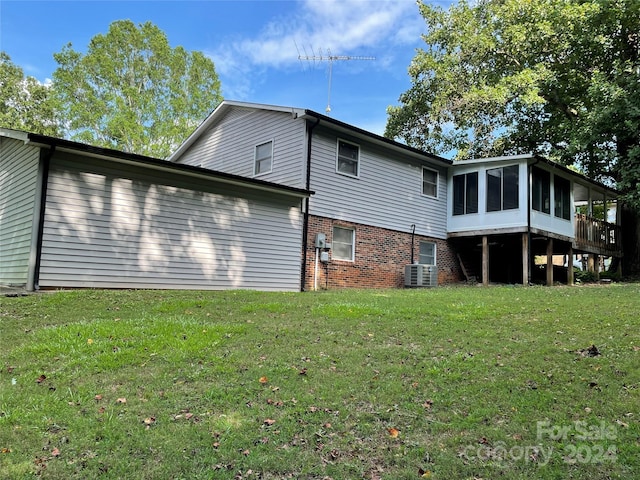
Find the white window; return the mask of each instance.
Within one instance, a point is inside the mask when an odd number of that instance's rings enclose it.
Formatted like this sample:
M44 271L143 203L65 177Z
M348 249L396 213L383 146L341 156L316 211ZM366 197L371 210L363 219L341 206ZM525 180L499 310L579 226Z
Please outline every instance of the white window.
M255 146L255 154L254 175L259 175L272 172L273 144L273 140L265 143Z
M422 171L423 175L423 179L422 194L426 196L437 197L438 187L438 173L437 171L426 168L423 167Z
M337 149L337 155L336 172L356 177L359 177L359 146L339 139Z
M354 261L355 230L350 228L334 226L333 229L332 258L337 260Z
M421 264L436 265L436 243L431 242L420 241L419 262Z

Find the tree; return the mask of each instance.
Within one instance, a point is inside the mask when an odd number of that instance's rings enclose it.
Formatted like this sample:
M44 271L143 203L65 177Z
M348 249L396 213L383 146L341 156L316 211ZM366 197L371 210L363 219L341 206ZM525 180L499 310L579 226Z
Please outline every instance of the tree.
M535 152L567 165L574 165L591 178L612 184L624 193L627 205L640 209L640 2L636 0L480 0L470 4L463 0L446 10L420 3L420 11L426 22L427 32L423 37L426 47L417 51L409 70L413 86L401 95L399 106L390 107L385 136L402 139L409 145L443 154L455 152L457 159L494 155Z
M0 52L0 127L9 128L47 135L55 136L59 134L51 94L51 89L49 85L42 84L32 76L25 77L23 70L12 62L10 56L4 52Z
M57 104L70 138L94 145L162 158L168 157L221 101L220 84L213 62L199 51L188 52L182 47L171 48L165 35L159 28L149 22L137 26L128 20L112 22L106 35L98 34L91 39L85 55L75 51L70 43L54 56L59 66L53 74Z

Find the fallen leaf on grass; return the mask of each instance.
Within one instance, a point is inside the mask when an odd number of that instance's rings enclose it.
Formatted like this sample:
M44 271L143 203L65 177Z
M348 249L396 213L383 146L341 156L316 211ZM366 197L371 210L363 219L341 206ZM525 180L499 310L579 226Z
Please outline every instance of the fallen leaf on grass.
M263 376L259 378L259 382L262 384L267 384L268 382L268 377L264 376Z
M120 399L119 397L116 401L117 404L126 404L127 402L126 398L122 397Z
M144 419L143 422L146 426L149 426L156 422L156 418L154 417L148 417Z
M6 454L7 453L11 453L11 449L4 447L1 450L0 448L0 453Z
M97 394L94 398L96 402L97 402L101 401L103 397L101 396L103 395Z
M60 452L58 448L54 448L51 452L51 454L53 457L57 457L60 456Z
M400 432L395 428L392 427L387 429L388 433L391 438L396 438L398 437Z
M88 339L87 340L87 344L92 345L94 342L94 340L90 338Z
M43 374L39 376L36 381L39 384L41 384L47 377Z
M271 426L277 422L273 419L268 418L266 419L265 419L263 423L267 426Z
M426 470L426 471L421 468L420 467L418 472L419 474L422 478L431 478L431 472L428 470Z

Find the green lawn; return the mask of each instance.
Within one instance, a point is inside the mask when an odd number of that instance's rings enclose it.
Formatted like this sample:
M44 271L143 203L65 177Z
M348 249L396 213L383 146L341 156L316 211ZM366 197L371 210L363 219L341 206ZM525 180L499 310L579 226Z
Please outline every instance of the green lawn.
M352 291L309 293L123 291L67 291L0 299L0 478L263 479L288 478L305 479L595 479L640 478L640 284L602 286L560 287L469 287L414 290Z

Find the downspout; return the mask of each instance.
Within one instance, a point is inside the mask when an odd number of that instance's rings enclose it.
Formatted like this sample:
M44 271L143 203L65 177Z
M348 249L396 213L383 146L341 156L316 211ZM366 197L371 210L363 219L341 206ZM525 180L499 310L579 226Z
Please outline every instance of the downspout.
M30 257L30 265L33 265L33 273L31 278L28 278L27 287L27 291L35 291L39 290L39 282L44 225L50 163L56 149L56 145L52 145L47 152L41 150L41 173L39 180L40 184L39 195L36 199L35 205L36 211L34 217L37 217L37 230L35 233L35 248L32 248L32 253Z
M414 264L414 244L415 230L416 226L417 225L413 224L411 226L412 231L411 238L411 264Z
M310 199L308 195L304 200L303 232L302 241L302 255L301 278L301 285L300 290L305 292L307 258L308 236L309 212ZM306 173L305 188L309 192L311 180L310 176L311 172L311 158L312 136L313 131L320 122L320 118L316 118L316 122L312 124L307 123L307 150Z

